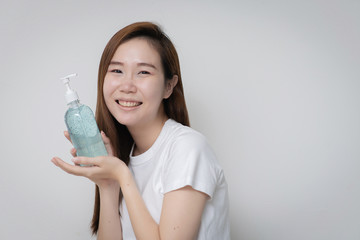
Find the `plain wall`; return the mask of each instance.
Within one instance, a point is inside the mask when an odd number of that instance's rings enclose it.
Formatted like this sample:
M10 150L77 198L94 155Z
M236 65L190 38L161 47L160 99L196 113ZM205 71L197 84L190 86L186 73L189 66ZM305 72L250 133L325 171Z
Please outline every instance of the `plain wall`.
M257 240L360 240L360 6L360 1L322 1L318 0L280 1L144 1L50 1L2 0L0 10L0 98L1 106L0 229L0 239L91 239L89 226L92 214L94 186L88 179L68 175L57 168L49 161L54 155L70 161L70 145L62 135L65 128L63 117L65 111L64 88L59 78L76 71L79 75L72 83L82 101L95 110L98 66L101 54L108 40L119 29L135 21L153 21L160 24L176 45L181 63L186 98L193 127L207 136L225 171L230 193L232 239Z

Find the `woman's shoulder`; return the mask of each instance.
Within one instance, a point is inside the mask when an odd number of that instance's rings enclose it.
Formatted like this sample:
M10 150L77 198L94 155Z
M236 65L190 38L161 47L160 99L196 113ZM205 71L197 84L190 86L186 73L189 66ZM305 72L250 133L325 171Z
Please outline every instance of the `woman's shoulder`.
M203 146L208 145L207 139L206 138L203 134L196 130L192 128L181 124L172 119L169 119L167 123L168 124L169 136L169 141L170 139L177 145L182 145L195 147L199 147Z
M216 156L205 136L199 132L191 128L173 121L168 124L168 130L171 135L166 143L168 147L166 151L164 161L162 167L163 181L165 192L187 185L191 186L197 190L205 193L212 197L217 186L220 182L222 177L222 169L219 164ZM172 185L171 183L178 183L181 179L183 184L176 184Z
M207 139L203 134L196 130L190 127L181 124L173 120L169 123L169 137L167 143L168 145L169 155L175 158L176 160L177 156L181 156L181 161L203 161L215 166L218 167L218 163L216 155L212 148Z

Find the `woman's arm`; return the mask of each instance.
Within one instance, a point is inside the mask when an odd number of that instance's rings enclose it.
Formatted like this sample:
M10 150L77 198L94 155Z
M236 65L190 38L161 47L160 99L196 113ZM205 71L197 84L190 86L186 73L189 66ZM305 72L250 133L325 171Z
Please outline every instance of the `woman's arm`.
M97 234L97 239L100 240L122 240L122 232L119 211L119 194L120 188L116 182L115 182L114 186L103 187L99 188L100 198L100 207L99 226Z
M193 187L187 186L182 188L165 194L162 207L162 211L160 221L160 225L156 223L150 214L138 190L130 171L124 171L118 175L118 180L121 185L121 187L135 235L138 240L147 239L145 240L160 239L164 240L169 239L175 240L178 239L184 240L196 239L199 228L201 222L201 218L204 207L209 196L192 188Z
M209 199L209 196L204 193L194 190L191 186L187 186L182 188L165 194L163 203L162 207L162 211L160 221L160 231L161 239L197 239L197 235L199 230L200 225L203 211L207 200Z

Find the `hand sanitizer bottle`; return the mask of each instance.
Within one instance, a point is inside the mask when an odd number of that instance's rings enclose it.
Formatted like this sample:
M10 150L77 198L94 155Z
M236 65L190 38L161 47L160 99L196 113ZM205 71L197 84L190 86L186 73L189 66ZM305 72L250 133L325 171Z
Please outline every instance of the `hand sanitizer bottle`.
M98 156L106 156L108 155L100 133L93 113L91 109L87 106L80 103L79 98L77 94L74 90L70 88L69 82L71 77L77 76L77 74L71 74L61 79L65 85L67 89L65 95L66 102L69 107L65 114L65 122L73 145L77 151L77 156L95 157Z

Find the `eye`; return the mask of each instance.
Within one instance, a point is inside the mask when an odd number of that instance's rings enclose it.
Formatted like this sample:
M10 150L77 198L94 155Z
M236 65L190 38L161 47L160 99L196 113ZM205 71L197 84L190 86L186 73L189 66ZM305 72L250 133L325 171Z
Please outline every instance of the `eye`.
M139 74L150 74L150 72L146 71L140 71Z
M122 73L122 71L118 69L113 69L109 71L111 72L118 73Z

